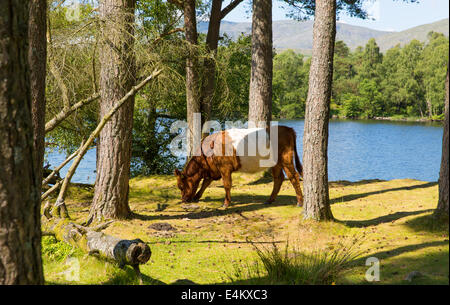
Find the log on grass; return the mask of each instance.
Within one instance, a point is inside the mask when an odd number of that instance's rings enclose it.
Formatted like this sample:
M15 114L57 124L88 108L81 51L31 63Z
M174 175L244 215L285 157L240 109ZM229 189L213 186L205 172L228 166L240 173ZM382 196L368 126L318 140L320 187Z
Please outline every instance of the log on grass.
M90 254L95 254L115 262L122 268L126 265L131 265L140 276L139 265L144 264L150 259L151 255L150 247L140 239L128 240L115 237L98 231L106 226L102 225L92 228L87 228L69 221L63 218L53 218L47 219L43 218L42 223L42 230L53 234L57 240L63 241Z

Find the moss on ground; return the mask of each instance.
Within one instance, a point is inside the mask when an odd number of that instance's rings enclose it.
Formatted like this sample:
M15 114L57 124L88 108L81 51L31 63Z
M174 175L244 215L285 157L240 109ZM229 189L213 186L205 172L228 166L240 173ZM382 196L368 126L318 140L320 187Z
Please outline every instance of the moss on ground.
M222 182L215 182L206 191L201 201L194 204L182 204L174 176L137 177L130 181L130 205L134 214L131 220L114 222L105 232L128 239L139 238L150 244L152 251L151 261L141 267L145 284L197 283L202 284L228 283L237 263L254 261L256 256L252 242L262 246L276 243L282 246L287 241L297 249L306 252L329 250L348 238L360 239L359 250L362 254L335 284L365 284L366 258L374 256L380 260L381 272L379 284L410 284L403 279L412 271L418 271L423 275L411 282L417 284L449 284L449 256L448 223L437 223L431 216L438 199L438 184L407 179L387 181L370 180L351 183L344 181L330 183L330 195L335 222L319 223L302 220L302 208L296 208L295 192L287 179L284 183L278 198L273 205L263 205L272 190L272 181L261 173L255 175L233 174L232 206L227 209L221 208L224 195ZM76 250L67 252L66 259L56 259L47 251L49 247L59 247L47 240L44 244L44 269L47 283L116 284L138 284L131 267L122 270L112 263L102 261ZM87 218L93 191L85 188L71 187L68 206L72 219L80 223ZM80 263L80 282L67 281L64 271L69 268L66 260L71 257L78 258ZM158 231L148 226L162 222L170 224L176 230ZM239 284L252 283L256 280L244 277L239 280Z

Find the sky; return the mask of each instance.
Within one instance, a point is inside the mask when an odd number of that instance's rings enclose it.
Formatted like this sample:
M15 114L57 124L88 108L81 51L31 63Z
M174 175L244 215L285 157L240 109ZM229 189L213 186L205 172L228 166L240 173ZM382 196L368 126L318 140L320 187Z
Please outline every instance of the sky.
M449 17L449 0L421 0L417 3L406 3L402 0L367 0L366 3L367 10L373 20L363 20L356 18L352 18L343 14L339 18L339 22L349 23L348 24L366 27L378 30L389 31L402 31L420 25L435 22ZM245 0L223 19L227 21L242 22L251 22L251 14L246 12L250 8L249 0ZM273 20L287 20L286 13L288 10L281 8L282 2L278 1L273 1ZM228 0L223 3L226 5Z

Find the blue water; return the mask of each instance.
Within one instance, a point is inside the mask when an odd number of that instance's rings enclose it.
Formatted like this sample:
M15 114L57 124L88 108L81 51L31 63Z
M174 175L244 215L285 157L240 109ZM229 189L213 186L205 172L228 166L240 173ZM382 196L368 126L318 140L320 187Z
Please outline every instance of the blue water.
M329 181L343 180L354 181L366 179L380 179L384 180L410 178L425 181L438 181L441 156L443 127L438 124L379 121L373 121L331 120L329 128ZM86 155L80 164L72 180L73 182L90 183L95 183L96 152L93 148ZM304 120L285 120L278 123L294 128L297 133L297 146L301 159ZM65 158L64 154L52 153L46 156L52 167L59 165ZM71 163L61 171L61 176L64 177Z

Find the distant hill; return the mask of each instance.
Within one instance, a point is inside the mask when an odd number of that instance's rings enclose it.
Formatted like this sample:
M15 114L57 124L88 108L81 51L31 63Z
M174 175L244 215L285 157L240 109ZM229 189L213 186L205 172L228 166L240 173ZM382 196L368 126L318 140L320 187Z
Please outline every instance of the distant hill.
M399 43L403 45L414 39L422 41L426 41L428 32L433 31L443 33L447 36L449 35L449 18L436 22L415 27L404 31L398 32L379 31L368 28L351 25L339 22L337 24L337 40L343 40L352 50L358 46L364 46L370 38L375 38L380 48L383 52ZM305 21L283 20L285 21L273 21L273 37L274 47L279 50L288 49L293 49L305 54L310 54L312 47L312 37L313 21L309 20ZM221 34L225 33L235 40L241 33L251 34L251 22L237 22L223 21L221 25ZM208 26L208 22L200 22L198 25L199 32L206 33Z

